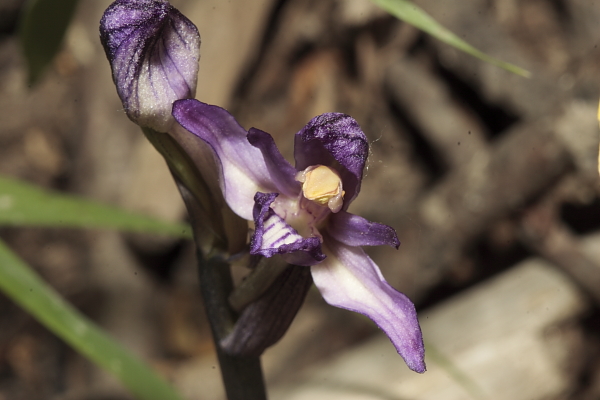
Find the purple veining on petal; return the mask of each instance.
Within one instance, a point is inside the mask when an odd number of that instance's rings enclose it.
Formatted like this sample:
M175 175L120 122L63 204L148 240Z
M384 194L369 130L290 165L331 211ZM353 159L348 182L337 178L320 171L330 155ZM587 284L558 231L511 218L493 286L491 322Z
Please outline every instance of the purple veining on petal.
M327 232L336 240L348 246L368 246L389 245L398 248L400 245L396 232L393 228L387 225L369 221L362 217L343 211L331 215L327 228Z
M350 203L360 191L363 169L368 156L368 143L365 135L356 121L350 116L339 113L326 113L312 119L295 137L295 151L296 169L303 170L309 166L319 164L335 167L336 162L345 168L339 171L342 178L344 189L346 193L344 200L344 210L348 208Z
M421 373L426 370L424 360L424 346L415 308L411 301L404 295L394 289L386 282L377 266L364 252L361 248L346 246L330 238L326 238L325 250L327 257L324 261L311 267L311 271L314 282L325 300L331 305L363 314L373 320L388 336L398 352L411 370Z
M172 122L171 109L174 100L194 97L197 79L200 41L198 30L186 17L164 0L117 0L108 7L100 22L100 37L111 66L114 81L128 117L141 126L151 128L165 133Z
M250 144L247 138L247 133L237 122L232 115L222 108L206 104L193 99L175 101L173 108L173 116L183 127L209 144L214 151L220 164L219 180L227 203L235 213L247 220L252 220L253 199L256 192L279 192L278 177L273 175L260 149Z
M287 262L291 264L308 266L313 265L325 259L325 255L321 252L321 244L320 239L316 237L304 238L271 209L270 206L278 195L277 193L263 193L257 192L254 198L255 204L253 211L255 226L255 231L251 239L250 250L250 254L260 254L266 257L270 257L276 254L281 254Z

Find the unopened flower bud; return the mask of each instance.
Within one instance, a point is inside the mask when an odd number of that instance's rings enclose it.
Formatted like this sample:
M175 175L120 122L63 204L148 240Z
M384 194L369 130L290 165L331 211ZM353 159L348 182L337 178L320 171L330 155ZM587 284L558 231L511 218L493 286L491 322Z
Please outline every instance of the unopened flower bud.
M172 112L172 103L177 99L194 98L197 81L200 41L200 37L196 26L165 0L117 0L108 7L100 22L100 37L112 70L113 79L128 117L136 124L165 133L173 122Z

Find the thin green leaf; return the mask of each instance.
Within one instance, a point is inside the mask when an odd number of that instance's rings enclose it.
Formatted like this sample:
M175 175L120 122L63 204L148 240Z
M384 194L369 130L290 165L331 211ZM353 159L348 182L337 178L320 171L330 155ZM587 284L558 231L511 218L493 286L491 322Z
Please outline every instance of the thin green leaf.
M19 29L22 48L28 67L30 84L36 83L45 69L50 63L60 48L65 33L74 13L78 0L28 0L23 10Z
M87 358L113 374L140 400L182 400L181 396L161 377L146 364L112 339L97 326L68 303L51 287L46 283L25 263L10 250L4 242L0 241L0 290L55 334Z
M441 41L457 48L483 61L499 67L518 75L525 77L530 77L530 72L517 66L494 58L484 53L470 45L442 26L424 11L414 4L406 0L371 0L375 3L394 16L415 27L431 35Z
M0 225L24 226L91 228L106 228L126 231L150 233L186 238L192 238L191 230L187 224L166 222L74 196L47 191L26 183L0 176Z

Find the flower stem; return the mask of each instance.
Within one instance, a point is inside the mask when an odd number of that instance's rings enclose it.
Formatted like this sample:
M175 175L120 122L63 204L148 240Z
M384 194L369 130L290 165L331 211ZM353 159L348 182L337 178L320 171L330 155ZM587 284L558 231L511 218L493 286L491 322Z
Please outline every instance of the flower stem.
M202 232L205 228L201 206L192 193L174 172L174 177L191 219L196 248L199 279L201 292L204 302L207 316L212 332L221 371L223 381L228 400L267 400L266 391L259 357L249 356L234 356L226 353L220 342L232 331L236 321L237 315L230 305L228 299L233 289L233 285L229 263L217 245L208 246L202 241L205 236ZM207 250L208 256L204 255L207 248L213 250Z
M220 345L221 340L230 332L235 322L235 316L228 303L228 298L233 288L229 265L226 261L216 255L205 259L200 249L197 253L200 285L218 356L222 377L228 400L267 400L266 391L259 357L243 356L233 356L226 353Z

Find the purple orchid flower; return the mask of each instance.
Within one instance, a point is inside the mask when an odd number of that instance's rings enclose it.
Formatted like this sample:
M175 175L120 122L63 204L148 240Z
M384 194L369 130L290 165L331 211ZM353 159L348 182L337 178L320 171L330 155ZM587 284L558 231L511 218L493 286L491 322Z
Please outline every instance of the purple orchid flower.
M173 106L173 116L186 129L207 143L212 149L219 168L219 182L226 202L233 211L244 219L254 221L255 229L250 245L250 253L269 257L279 254L290 264L310 267L313 280L324 298L331 305L360 313L372 319L388 336L410 369L421 373L425 371L423 341L414 305L406 296L392 288L385 280L376 264L364 252L360 246L389 245L399 248L399 242L394 229L386 225L372 222L346 211L360 190L363 170L368 154L368 142L357 122L349 116L337 113L327 113L314 118L295 136L295 167L288 163L279 152L272 137L267 133L254 128L246 132L227 111L219 107L189 99L176 101Z
M257 129L246 132L226 110L189 99L195 96L198 68L200 37L195 26L165 0L117 0L105 11L100 24L100 37L111 66L114 81L128 117L143 128L148 136L157 140L175 175L199 200L208 195L195 182L204 181L212 197L221 192L228 206L240 217L254 221L255 229L250 245L250 254L268 257L278 255L292 265L310 267L313 280L328 303L366 315L385 331L410 368L418 372L425 372L423 342L414 306L407 297L393 289L384 279L378 268L359 246L368 245L400 245L395 232L390 226L370 222L346 211L359 192L368 146L364 133L351 117L341 114L325 114L315 118L296 135L295 152L296 166L292 167L279 153L271 136ZM291 302L296 310L306 290L305 279L297 278L298 266L279 279L299 293ZM282 328L263 332L268 337L255 350L276 341L291 321L289 314L285 323L278 321ZM261 298L244 319L251 320L269 306L269 298ZM176 169L188 157L202 177ZM232 237L245 237L245 229L231 229ZM209 202L205 210L217 210L219 201ZM242 331L242 335L257 337L255 330ZM150 132L146 129L167 134L169 138ZM173 140L178 146L165 149ZM196 135L191 137L181 126ZM179 148L183 153L171 153Z

